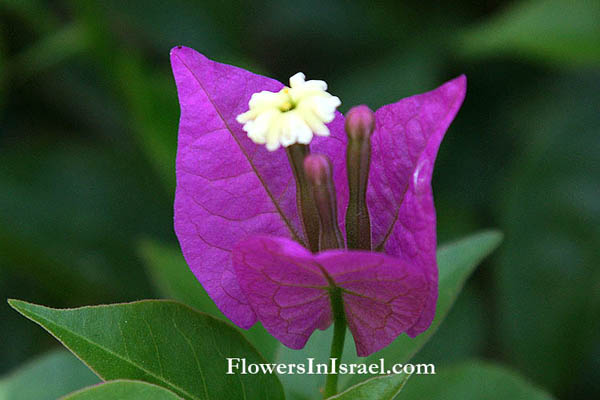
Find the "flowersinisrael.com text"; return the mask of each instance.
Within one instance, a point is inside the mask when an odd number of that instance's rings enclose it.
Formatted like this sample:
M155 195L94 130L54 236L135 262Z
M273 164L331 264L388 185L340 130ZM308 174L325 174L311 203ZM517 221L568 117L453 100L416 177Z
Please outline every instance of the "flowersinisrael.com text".
M336 374L346 375L363 374L375 375L380 374L384 375L391 374L401 374L436 375L435 364L395 364L387 366L384 358L380 358L378 363L339 363L337 358L333 358L329 359L329 363L317 363L314 358L307 358L305 363L247 363L246 358L227 358L228 364L226 374L240 374L244 375L267 374L276 373L280 375L292 375L296 374L301 375L306 374L310 375L317 374L321 375Z

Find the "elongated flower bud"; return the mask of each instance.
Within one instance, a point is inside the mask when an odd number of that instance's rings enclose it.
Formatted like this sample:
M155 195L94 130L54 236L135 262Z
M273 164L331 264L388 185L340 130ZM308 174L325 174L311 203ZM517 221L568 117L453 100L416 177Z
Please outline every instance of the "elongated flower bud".
M317 211L313 194L312 185L307 179L304 168L304 161L310 150L308 145L294 144L286 148L287 155L291 166L296 183L296 192L297 206L305 234L308 248L315 254L319 248L319 239L320 225L319 216Z
M312 185L314 198L319 217L320 223L319 250L324 250L344 247L344 242L338 225L337 216L337 208L335 190L332 177L332 171L331 164L326 156L318 154L307 155L304 161L304 168L307 178Z
M366 194L371 152L371 146L370 139L375 127L375 119L374 114L365 104L353 108L347 113L345 127L348 136L347 155L347 171L349 186L349 201L346 216L346 231L348 248L371 250L371 236L370 219L366 202Z
M360 105L350 109L346 115L345 128L350 140L370 140L370 137L375 127L375 117L373 112L367 105Z

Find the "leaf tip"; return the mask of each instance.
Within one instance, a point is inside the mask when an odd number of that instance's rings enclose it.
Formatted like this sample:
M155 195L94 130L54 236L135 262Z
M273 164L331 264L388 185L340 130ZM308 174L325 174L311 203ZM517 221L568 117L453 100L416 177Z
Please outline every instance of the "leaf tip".
M486 231L482 232L482 236L487 236L489 239L491 243L491 247L494 249L498 247L504 239L504 235L502 231L495 229L491 229Z
M13 309L19 310L19 305L25 304L27 303L21 300L10 298L9 299L8 297L7 302Z
M43 307L32 303L18 299L14 299L6 299L9 306L26 318L31 319L31 312L30 308L39 307Z

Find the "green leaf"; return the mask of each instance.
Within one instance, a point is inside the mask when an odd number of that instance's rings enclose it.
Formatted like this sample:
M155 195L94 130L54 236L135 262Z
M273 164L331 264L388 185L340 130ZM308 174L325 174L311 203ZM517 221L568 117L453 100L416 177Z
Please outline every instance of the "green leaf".
M216 306L189 268L179 248L154 242L149 240L140 242L139 252L144 260L151 277L158 289L160 294L165 297L175 299L218 318L228 320ZM278 343L264 328L258 323L247 331L240 330L245 337L252 343L267 360L273 360L275 351L278 347Z
M72 391L100 382L99 378L92 373L83 363L70 353L62 349L50 352L28 363L6 376L0 378L0 400L10 400L14 399L25 400L53 400Z
M54 309L17 300L9 300L10 305L28 318L42 326L85 362L104 380L125 379L141 380L163 386L187 400L212 399L253 399L258 398L283 399L283 390L276 376L263 374L251 375L226 374L228 365L226 358L245 358L248 364L266 362L247 341L232 326L177 302L169 301L147 300L129 303L68 309Z
M552 396L533 386L517 374L500 366L480 361L472 361L438 371L437 375L415 375L402 393L401 400L439 399L450 400L478 399L493 400L552 400Z
M123 400L181 400L181 398L165 388L144 382L127 380L114 380L98 385L86 388L66 396L60 400L112 400L116 399Z
M351 387L345 391L329 398L329 400L337 399L342 400L393 400L403 389L408 379L412 375L404 374L395 374L370 378L356 385Z
M476 234L451 244L440 247L437 253L437 257L439 272L439 294L435 318L429 329L414 339L404 334L397 338L391 345L368 357L364 362L375 363L381 358L385 359L387 363L405 363L414 356L437 330L464 286L465 282L480 262L498 246L502 239L502 234L495 231L489 231ZM345 376L352 383L360 380L361 375Z
M520 2L515 2L502 13L462 34L459 38L460 49L465 55L484 57L499 54L511 54L566 65L600 65L600 23L600 2L584 0L569 1L567 8L563 0L531 0Z
M414 340L403 334L388 347L372 355L366 359L357 357L352 334L347 333L343 358L343 362L349 363L358 362L377 363L380 358L384 358L387 363L404 363L417 353L435 332L447 314L462 288L466 280L483 258L492 252L500 243L502 236L499 232L489 231L475 234L452 244L441 246L438 250L437 255L439 271L439 295L436 316L430 328ZM315 358L315 363L326 363L328 358L333 329L325 331L315 331L303 350L292 350L282 346L276 355L277 362L306 362L306 358ZM280 377L289 398L301 400L312 399L315 392L324 385L324 377L320 375L284 375ZM364 379L365 375L344 375L339 377L340 387L345 388L357 383Z

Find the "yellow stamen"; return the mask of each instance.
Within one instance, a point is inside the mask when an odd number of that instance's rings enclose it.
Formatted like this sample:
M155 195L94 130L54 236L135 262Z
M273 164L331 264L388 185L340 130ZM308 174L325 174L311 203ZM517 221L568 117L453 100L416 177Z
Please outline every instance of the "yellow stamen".
M287 101L286 102L282 104L279 108L282 112L284 112L288 111L293 108L293 106L291 102Z

